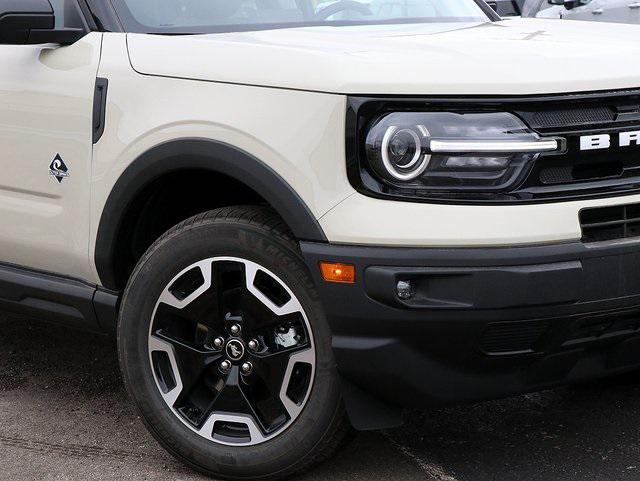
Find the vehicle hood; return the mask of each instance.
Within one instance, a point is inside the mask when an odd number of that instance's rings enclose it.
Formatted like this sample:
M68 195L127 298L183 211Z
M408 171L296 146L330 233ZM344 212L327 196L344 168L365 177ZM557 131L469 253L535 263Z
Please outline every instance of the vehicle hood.
M468 24L425 24L341 27L309 27L238 33L187 36L127 35L132 68L143 74L209 81L346 94L397 95L508 95L554 93L621 89L640 87L640 26L537 19L512 19L494 23Z

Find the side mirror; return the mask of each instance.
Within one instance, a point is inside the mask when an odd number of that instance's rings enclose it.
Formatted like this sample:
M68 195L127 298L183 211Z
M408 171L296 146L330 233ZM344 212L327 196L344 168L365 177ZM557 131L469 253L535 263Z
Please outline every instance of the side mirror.
M53 9L49 0L0 0L0 44L20 45L54 43L62 45L73 44L87 33L82 29L55 29L55 17Z

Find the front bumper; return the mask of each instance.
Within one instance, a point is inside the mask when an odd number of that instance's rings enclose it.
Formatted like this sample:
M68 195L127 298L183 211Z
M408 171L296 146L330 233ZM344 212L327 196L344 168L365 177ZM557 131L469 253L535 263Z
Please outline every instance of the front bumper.
M528 247L494 248L391 248L301 243L302 252L316 282L334 336L333 345L338 368L344 379L359 391L390 406L411 407L471 402L527 392L640 367L640 239L622 242L586 245L579 242ZM329 284L321 279L318 267L320 260L356 264L356 284ZM397 280L411 280L416 293L412 299L403 302L396 294Z

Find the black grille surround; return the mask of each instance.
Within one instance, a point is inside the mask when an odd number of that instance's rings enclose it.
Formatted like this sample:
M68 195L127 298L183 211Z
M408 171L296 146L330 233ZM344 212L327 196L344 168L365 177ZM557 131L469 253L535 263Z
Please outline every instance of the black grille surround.
M593 208L582 209L579 216L582 232L582 242L588 243L599 242L640 237L640 204L632 204Z
M351 183L358 192L371 197L418 202L460 204L513 204L536 203L595 198L624 195L640 192L640 146L618 147L618 133L640 130L640 89L632 90L544 96L492 97L445 97L417 98L349 97L347 108L346 137L347 171ZM416 189L406 189L391 185L380 179L368 167L363 146L370 123L386 113L402 111L501 112L508 112L518 116L533 130L543 137L561 137L567 139L567 151L561 154L542 154L529 168L518 183L508 191L492 193L427 192ZM580 151L580 138L585 135L611 134L612 148L586 151Z

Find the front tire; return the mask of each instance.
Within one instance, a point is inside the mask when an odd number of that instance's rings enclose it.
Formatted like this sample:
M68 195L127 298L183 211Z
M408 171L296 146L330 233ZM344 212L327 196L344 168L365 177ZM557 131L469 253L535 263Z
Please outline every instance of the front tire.
M146 253L136 267L124 294L118 330L119 356L125 384L149 430L170 453L191 466L210 475L231 479L277 479L306 469L332 455L350 430L343 411L331 345L331 337L314 284L286 227L269 209L250 207L223 208L191 218L166 233Z

